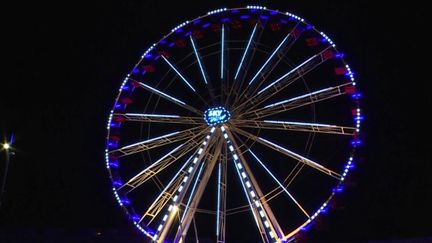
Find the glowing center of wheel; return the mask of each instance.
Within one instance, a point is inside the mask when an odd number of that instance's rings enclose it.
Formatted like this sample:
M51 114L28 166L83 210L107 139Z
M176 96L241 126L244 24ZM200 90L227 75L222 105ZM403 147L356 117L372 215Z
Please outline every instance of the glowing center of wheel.
M208 125L214 126L215 125L222 124L226 122L230 119L230 113L225 108L221 107L213 107L215 108L210 108L205 111L204 115L204 119Z

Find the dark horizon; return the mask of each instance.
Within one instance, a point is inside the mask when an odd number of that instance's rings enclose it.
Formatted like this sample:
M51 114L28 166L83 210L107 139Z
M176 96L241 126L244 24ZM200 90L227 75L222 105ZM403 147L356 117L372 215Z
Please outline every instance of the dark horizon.
M235 4L221 1L206 3L187 8L185 3L147 2L130 1L116 5L108 3L90 5L71 3L57 6L34 3L27 5L11 4L3 9L8 13L2 17L6 25L3 33L6 66L0 89L0 139L15 134L15 154L11 159L3 205L0 209L0 234L21 229L48 231L82 232L86 229L104 232L129 232L133 237L139 235L118 206L113 196L104 158L107 119L121 82L145 50L179 23L220 7L238 7L252 4L244 1ZM395 3L378 5L371 1L332 2L328 1L314 2L310 1L283 3L265 1L259 5L295 13L314 24L334 40L355 72L363 98L361 102L364 111L363 136L364 143L359 152L361 158L358 162L346 191L340 200L340 209L333 210L323 217L322 222L305 236L312 241L368 241L432 237L430 225L422 223L432 216L429 209L432 201L429 159L426 154L430 146L426 116L431 104L427 72L420 57L427 49L425 16L426 8L420 5ZM1 151L0 169L3 173L4 156Z

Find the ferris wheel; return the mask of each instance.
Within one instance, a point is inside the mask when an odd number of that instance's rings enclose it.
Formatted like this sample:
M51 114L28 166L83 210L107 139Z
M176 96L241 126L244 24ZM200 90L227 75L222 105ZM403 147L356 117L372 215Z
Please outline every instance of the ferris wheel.
M243 8L219 9L179 25L148 49L122 83L108 120L106 163L113 185L112 189L117 201L139 231L154 242L194 242L200 239L211 239L217 241L287 242L293 240L298 232L305 229L322 213L326 211L333 196L340 191L353 163L355 149L360 145L359 134L362 117L359 102L360 97L352 71L331 39L301 18L291 13L271 10L261 6L248 6Z

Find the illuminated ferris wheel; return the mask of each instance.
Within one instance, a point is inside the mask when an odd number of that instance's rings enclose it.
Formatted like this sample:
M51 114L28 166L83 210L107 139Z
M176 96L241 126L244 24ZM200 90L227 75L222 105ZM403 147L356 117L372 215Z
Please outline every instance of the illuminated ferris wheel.
M108 122L106 160L112 181L114 195L135 226L151 240L157 242L194 242L198 239L212 239L218 242L239 241L287 242L295 238L296 234L312 223L319 214L326 211L333 196L342 190L343 183L353 163L355 149L360 143L359 136L361 115L358 100L360 96L351 70L331 39L301 18L291 13L270 10L260 6L247 6L246 8L220 9L181 24L148 49L122 83Z

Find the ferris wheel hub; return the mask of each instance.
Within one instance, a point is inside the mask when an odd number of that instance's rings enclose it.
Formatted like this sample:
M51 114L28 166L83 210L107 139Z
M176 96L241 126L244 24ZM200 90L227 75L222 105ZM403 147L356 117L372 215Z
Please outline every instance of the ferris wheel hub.
M220 107L215 107L207 109L204 113L204 119L208 125L213 126L220 124L223 124L229 120L231 115L230 116L230 112L223 107L219 106Z

